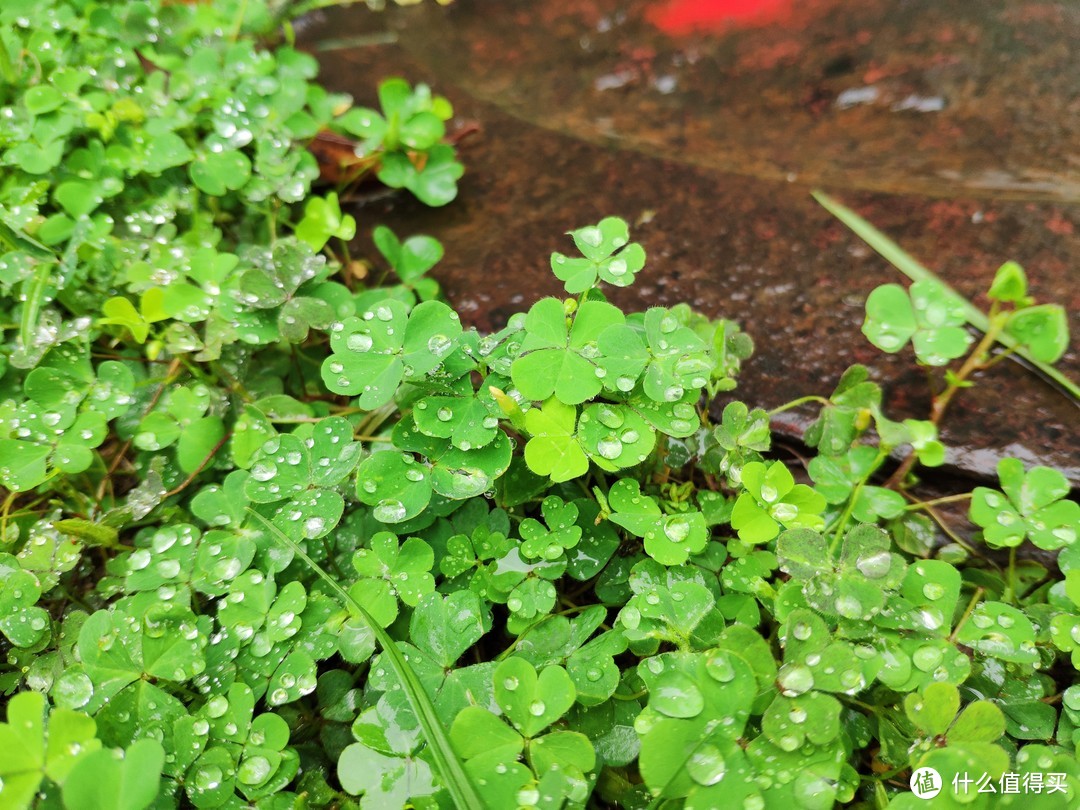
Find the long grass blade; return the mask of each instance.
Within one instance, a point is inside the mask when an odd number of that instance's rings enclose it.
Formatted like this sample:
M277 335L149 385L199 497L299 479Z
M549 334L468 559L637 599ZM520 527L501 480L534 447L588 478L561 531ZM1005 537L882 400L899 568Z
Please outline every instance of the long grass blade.
M963 308L967 322L972 326L985 333L990 326L987 316L934 273L922 265L888 237L856 213L820 190L811 191L813 198L912 281L935 280ZM1056 368L1037 360L1024 347L1017 347L1017 341L1004 331L997 338L998 342L1011 349L1045 376L1052 380L1075 400L1080 399L1080 387Z
M448 736L426 691L395 642L363 607L298 545L267 519L249 507L247 511L266 527L273 536L297 555L339 596L343 603L370 627L403 686L407 698L420 724L438 770L450 794L456 808L460 810L483 810L485 806L452 748Z

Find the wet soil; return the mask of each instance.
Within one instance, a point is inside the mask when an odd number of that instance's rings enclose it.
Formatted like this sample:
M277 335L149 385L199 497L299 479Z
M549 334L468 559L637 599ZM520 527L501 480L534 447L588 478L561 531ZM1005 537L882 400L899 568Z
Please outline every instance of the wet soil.
M1010 257L1027 267L1035 296L1080 310L1080 8L1070 3L867 0L859 4L832 2L770 3L775 13L752 20L711 20L706 30L664 22L673 2L459 0L450 9L427 5L377 16L357 6L307 21L302 40L321 59L323 83L373 105L375 82L391 74L428 82L454 103L459 122L476 122L482 130L461 146L467 170L458 200L443 209L428 209L402 194L362 196L355 204L364 240L379 222L404 233L427 232L445 242L446 257L435 272L463 316L483 329L495 329L538 297L560 291L546 266L549 252L568 249L563 232L614 213L629 219L650 260L635 286L611 295L619 304L635 308L689 301L707 315L735 318L758 344L734 396L770 408L807 393L827 394L850 363L866 363L884 385L891 417L926 416L928 382L909 354L883 356L859 334L864 297L878 284L903 278L811 200L809 189L822 187L864 215L975 302L999 264ZM1005 361L955 401L943 434L953 472L987 478L1002 455L1055 466L1080 485L1080 409L1056 389L1016 364ZM778 431L799 435L812 411L783 413ZM1080 379L1076 341L1060 368Z

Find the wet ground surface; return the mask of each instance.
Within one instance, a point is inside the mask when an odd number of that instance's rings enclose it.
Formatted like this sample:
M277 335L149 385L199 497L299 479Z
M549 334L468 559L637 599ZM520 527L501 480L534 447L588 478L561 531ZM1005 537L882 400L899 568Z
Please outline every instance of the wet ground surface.
M466 171L458 201L434 211L396 194L358 201L362 233L383 222L403 233L427 231L443 241L448 252L435 273L464 317L484 329L497 327L536 298L560 290L546 266L550 251L569 248L563 232L614 213L638 223L633 233L650 255L636 286L612 295L619 304L638 308L687 300L709 315L737 318L757 342L757 352L742 374L738 397L769 408L806 393L827 394L848 364L866 362L886 385L890 416L925 416L928 400L925 376L908 355L882 356L860 334L862 303L873 286L902 278L811 200L808 189L821 186L876 224L962 292L975 298L1005 258L1017 259L1029 270L1034 294L1080 312L1080 5L1069 3L866 0L862 2L757 0L758 17L692 29L708 3L545 0L533 3L458 0L450 9L427 5L378 16L358 7L309 21L302 38L323 63L322 81L370 105L376 81L390 74L428 82L454 103L459 120L479 123L481 133L463 142ZM1003 454L1057 466L1080 485L1080 409L1043 381L1008 361L997 366L955 402L944 432L952 465L962 473L986 477ZM778 428L798 434L810 413L788 412ZM1080 357L1074 348L1060 365L1074 379L1080 377Z

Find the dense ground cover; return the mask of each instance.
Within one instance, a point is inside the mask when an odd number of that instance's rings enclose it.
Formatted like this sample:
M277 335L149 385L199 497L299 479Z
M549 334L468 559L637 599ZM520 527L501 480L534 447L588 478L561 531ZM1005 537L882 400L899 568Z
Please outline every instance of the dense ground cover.
M366 175L434 206L452 202L462 169L445 137L449 102L397 78L380 83L380 110L362 109L314 84L315 61L292 48L285 10L258 0L198 4L14 1L1 8L0 260L5 348L0 387L0 642L7 723L0 724L0 807L137 808L152 807L640 807L735 808L920 807L907 782L917 768L934 768L945 787L934 807L1064 807L1077 800L1080 688L1073 685L1080 640L1080 512L1061 473L1005 460L998 486L920 501L917 472L945 460L936 429L950 402L1010 345L1052 363L1068 345L1061 308L1030 301L1022 269L1006 263L994 279L984 336L971 333L964 305L934 279L879 288L868 298L864 334L884 352L911 351L929 370L945 368L930 419L894 421L866 369L852 367L829 397L806 396L821 414L806 436L806 461L773 450L767 413L731 393L753 344L737 325L678 306L625 314L603 294L656 270L618 217L577 228L549 264L568 297L540 299L491 336L465 326L429 274L443 253L436 239L374 229L379 256L350 256L357 225L331 190L311 191L320 167L306 145L327 131L359 142L346 179ZM952 524L934 508L968 500L970 525ZM953 797L953 776L973 778L967 794ZM998 793L976 792L984 774Z

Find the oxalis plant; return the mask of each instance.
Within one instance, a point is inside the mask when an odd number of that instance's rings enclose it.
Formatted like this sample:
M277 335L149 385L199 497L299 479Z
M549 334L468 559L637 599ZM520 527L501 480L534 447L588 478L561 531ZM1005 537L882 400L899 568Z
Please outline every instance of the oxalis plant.
M384 83L380 111L355 109L312 84L313 64L292 49L258 47L278 9L254 1L212 4L17 2L0 9L4 118L21 122L0 153L9 170L0 186L6 365L0 378L0 686L7 706L0 733L0 808L410 808L919 808L910 779L932 767L942 787L933 808L1070 807L1078 802L1080 615L1079 509L1061 472L1005 459L996 485L925 501L917 478L947 457L936 431L953 397L1012 349L1056 361L1068 343L1061 309L1031 302L1021 269L1006 264L992 283L990 326L979 340L963 328L943 287L885 287L869 296L864 333L885 351L913 349L920 364L946 368L928 420L891 420L866 368L850 368L829 396L810 395L770 412L733 399L736 378L753 345L737 326L679 305L626 314L605 297L644 272L646 254L618 217L576 230L550 266L568 298L542 298L490 336L464 325L429 274L443 255L436 239L375 228L376 257L349 256L356 223L333 194L310 195L315 170L304 143L324 126L370 140L368 170L424 198L412 176L446 164L434 151L449 108L425 89ZM816 407L805 462L772 447L770 416L789 407ZM251 141L226 145L229 129L223 109L244 114ZM940 510L966 504L970 526ZM457 170L429 175L438 191Z

